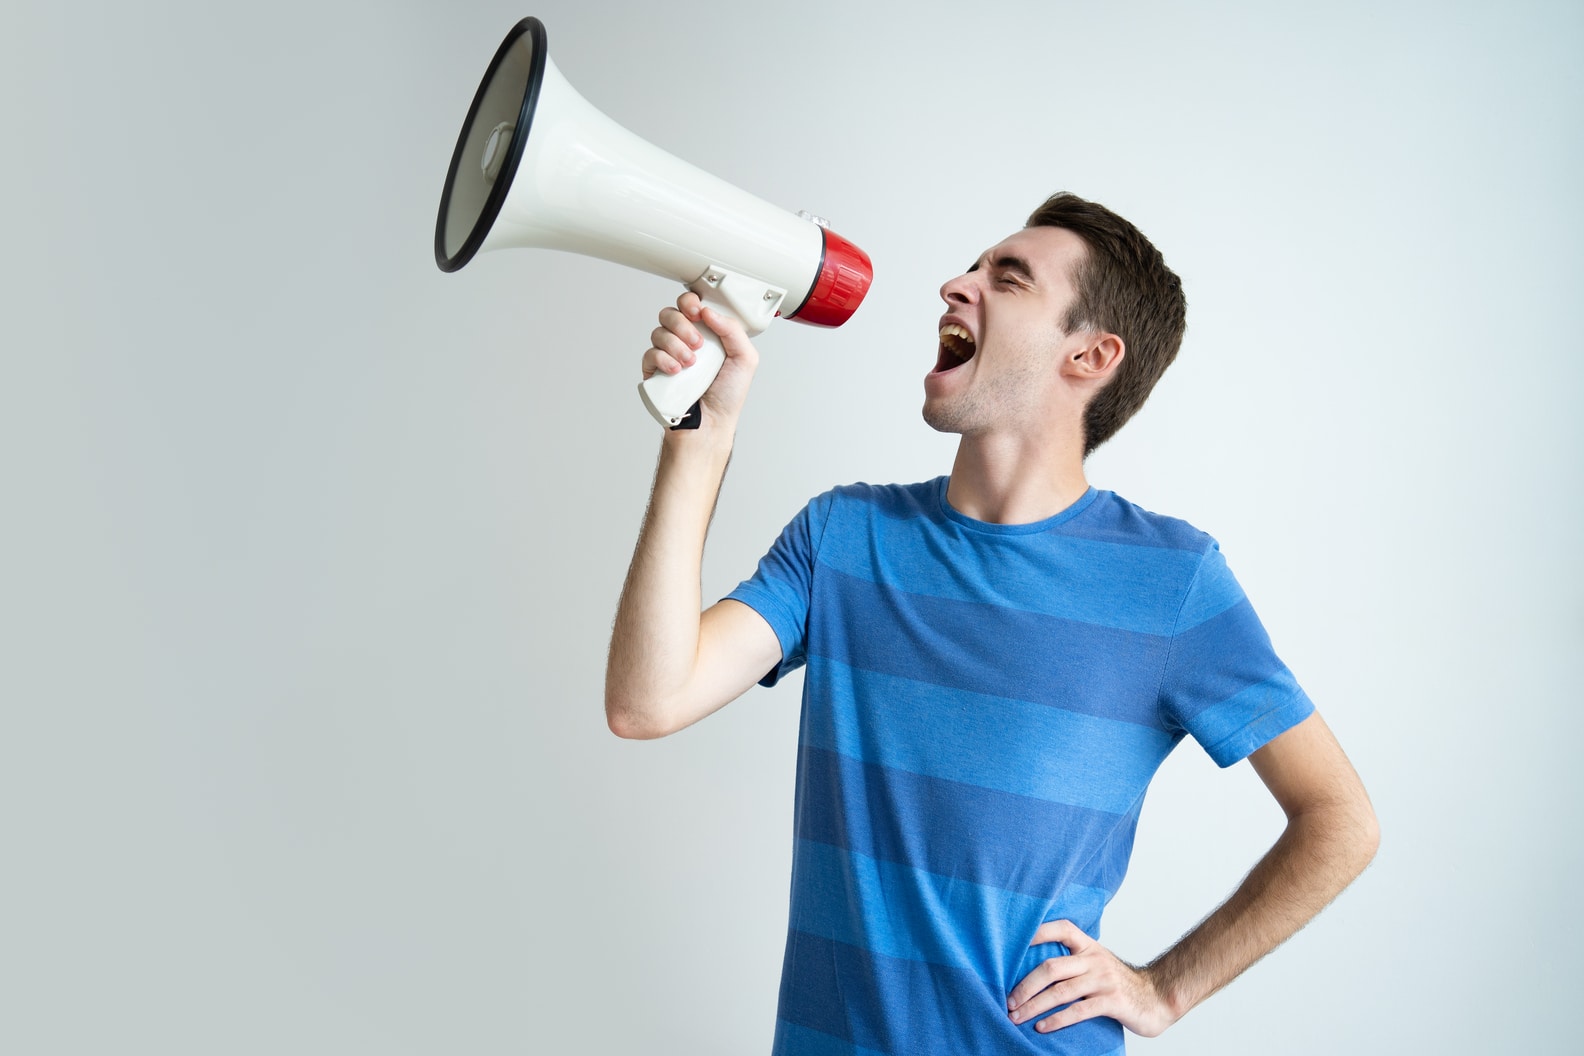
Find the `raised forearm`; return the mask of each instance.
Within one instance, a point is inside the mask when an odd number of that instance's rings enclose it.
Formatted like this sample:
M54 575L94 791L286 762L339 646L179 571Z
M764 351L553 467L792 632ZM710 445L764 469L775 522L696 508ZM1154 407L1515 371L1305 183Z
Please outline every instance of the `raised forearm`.
M662 446L651 497L618 606L607 663L605 702L608 723L614 732L627 737L657 736L675 728L669 704L687 689L696 669L700 628L702 554L709 525L731 450L731 430L713 429L709 431L667 433Z
M643 360L645 378L659 372L672 374L694 363L704 326L718 334L727 357L714 382L699 401L699 428L665 432L649 504L618 607L607 664L606 713L612 731L624 737L655 737L674 731L703 716L747 688L731 664L719 658L741 652L746 661L758 662L758 651L715 648L709 665L701 664L701 635L707 644L719 642L721 618L701 620L701 563L706 534L733 445L736 428L758 357L738 322L705 309L691 291L679 297L676 307L662 310Z

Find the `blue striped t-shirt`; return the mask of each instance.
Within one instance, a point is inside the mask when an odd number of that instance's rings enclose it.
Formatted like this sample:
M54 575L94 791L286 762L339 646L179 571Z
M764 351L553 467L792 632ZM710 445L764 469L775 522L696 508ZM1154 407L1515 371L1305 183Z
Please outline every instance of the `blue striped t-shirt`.
M1109 492L1090 490L1063 513L1030 525L999 525L972 520L948 506L944 478L909 486L851 485L818 496L790 523L751 577L729 595L759 611L778 635L784 659L764 683L806 664L797 770L791 908L774 1047L776 1056L965 1053L1109 1054L1124 1049L1120 1024L1102 1017L1045 1036L1008 1020L1005 1001L1014 985L1041 961L1066 949L1027 945L1040 923L1066 918L1098 938L1100 916L1124 876L1145 789L1161 762L1186 732L1226 767L1305 718L1313 707L1280 660L1212 538L1181 521L1151 514Z

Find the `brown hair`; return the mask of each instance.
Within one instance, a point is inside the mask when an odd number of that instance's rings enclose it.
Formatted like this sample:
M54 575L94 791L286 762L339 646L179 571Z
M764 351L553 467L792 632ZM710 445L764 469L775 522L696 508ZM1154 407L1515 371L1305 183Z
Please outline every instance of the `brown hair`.
M1124 342L1125 353L1113 377L1087 404L1083 418L1085 456L1114 435L1143 405L1156 383L1177 355L1185 329L1186 303L1179 277L1167 267L1160 252L1133 224L1104 207L1064 191L1051 197L1030 215L1026 227L1049 226L1072 231L1084 241L1088 252L1073 277L1076 296L1061 324L1065 331L1092 330L1114 333Z

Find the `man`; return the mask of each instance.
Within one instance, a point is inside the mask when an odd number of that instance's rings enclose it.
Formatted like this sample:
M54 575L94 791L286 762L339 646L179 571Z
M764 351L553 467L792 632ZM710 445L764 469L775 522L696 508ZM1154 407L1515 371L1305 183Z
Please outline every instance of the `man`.
M1099 205L1062 193L943 288L937 361L925 379L925 421L961 438L950 477L915 486L839 488L812 501L733 595L699 614L702 547L758 355L737 326L685 295L661 314L643 370L673 372L692 361L701 325L720 333L729 358L702 403L701 428L665 435L649 508L618 610L607 673L606 717L621 737L665 736L706 716L760 682L807 663L799 747L792 904L774 1049L776 1053L1121 1053L1124 1029L1153 1037L1304 925L1366 866L1379 839L1367 795L1338 744L1279 659L1210 536L1088 486L1083 458L1134 414L1178 351L1186 308L1179 281L1136 227ZM1287 815L1286 831L1227 901L1169 950L1142 968L1124 963L1096 941L1101 912L1122 880L1145 787L1164 756L1187 733L1224 766L1246 757Z

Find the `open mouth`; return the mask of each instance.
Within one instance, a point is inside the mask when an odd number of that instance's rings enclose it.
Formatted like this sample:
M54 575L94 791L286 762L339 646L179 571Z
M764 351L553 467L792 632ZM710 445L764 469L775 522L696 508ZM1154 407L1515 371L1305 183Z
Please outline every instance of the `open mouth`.
M962 326L955 324L946 324L940 328L938 357L934 372L938 373L952 369L970 360L976 352L974 337Z

